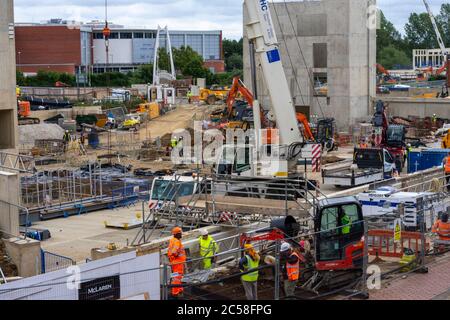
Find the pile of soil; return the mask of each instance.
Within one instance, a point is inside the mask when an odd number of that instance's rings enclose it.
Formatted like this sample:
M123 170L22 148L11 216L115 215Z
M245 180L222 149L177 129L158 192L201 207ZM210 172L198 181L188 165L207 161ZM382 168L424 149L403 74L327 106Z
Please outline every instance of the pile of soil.
M1 239L1 234L0 237L0 267L6 277L14 277L18 276L18 270L16 265L12 262L10 257L7 255L4 243Z

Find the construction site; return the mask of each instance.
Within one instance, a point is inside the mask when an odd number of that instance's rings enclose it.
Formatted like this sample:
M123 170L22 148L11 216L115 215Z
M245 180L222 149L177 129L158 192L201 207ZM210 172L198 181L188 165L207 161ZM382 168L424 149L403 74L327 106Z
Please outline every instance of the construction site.
M421 300L450 300L450 98L450 58L428 2L423 1L436 32L440 68L416 69L411 81L377 63L377 28L368 24L376 0L267 1L244 0L242 21L243 43L243 76L235 76L227 87L197 77L181 78L174 56L175 32L172 39L169 27L158 27L152 39L152 82L126 86L94 86L81 74L75 75L85 86L74 87L58 82L52 87L18 86L15 73L20 64L25 69L25 46L17 56L13 0L0 1L0 300ZM109 51L118 50L113 33L129 38L109 25L107 13L94 50L105 55L104 69L114 68ZM144 31L136 30L130 37L145 40ZM75 287L68 285L73 273L80 275ZM423 80L427 76L446 76L440 81ZM169 61L162 61L161 50Z

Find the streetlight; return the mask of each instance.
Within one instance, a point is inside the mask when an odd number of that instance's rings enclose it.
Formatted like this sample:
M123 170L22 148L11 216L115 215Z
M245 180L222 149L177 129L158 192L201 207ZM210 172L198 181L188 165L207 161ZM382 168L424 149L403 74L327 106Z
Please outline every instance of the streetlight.
M21 62L21 51L19 51L18 54L18 66L20 66Z

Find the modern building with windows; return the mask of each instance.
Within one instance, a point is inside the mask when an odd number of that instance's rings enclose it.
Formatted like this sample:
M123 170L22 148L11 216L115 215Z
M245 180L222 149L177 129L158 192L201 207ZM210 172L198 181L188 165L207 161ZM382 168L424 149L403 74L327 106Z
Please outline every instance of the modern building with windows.
M93 28L94 66L94 72L104 72L106 68L112 71L118 71L125 72L133 70L142 64L152 63L154 58L154 52L156 40L157 30L116 28L111 28L111 34L109 44L109 62L106 58L105 42L102 32L102 27ZM209 68L214 72L224 72L224 64L222 54L222 31L169 31L170 39L173 48L190 47L203 57L206 67L213 62L219 65L215 68ZM167 48L167 36L163 31L160 35L160 47Z
M17 44L16 56L19 70L28 73L35 73L41 70L75 73L84 73L88 70L95 73L101 73L108 71L128 72L136 69L143 64L148 64L153 62L157 30L142 28L127 28L113 23L109 24L111 31L109 46L109 56L107 60L105 42L103 34L104 23L99 21L92 21L88 23L80 23L58 19L53 19L44 23L38 24L16 24ZM225 72L225 67L222 52L222 31L169 31L172 47L177 48L184 46L189 46L203 57L206 67L215 73ZM160 36L160 47L167 47L167 35L163 32Z
M444 65L444 58L441 49L413 49L413 68L415 69L430 68L428 67L439 68ZM446 52L450 52L450 48L448 48Z

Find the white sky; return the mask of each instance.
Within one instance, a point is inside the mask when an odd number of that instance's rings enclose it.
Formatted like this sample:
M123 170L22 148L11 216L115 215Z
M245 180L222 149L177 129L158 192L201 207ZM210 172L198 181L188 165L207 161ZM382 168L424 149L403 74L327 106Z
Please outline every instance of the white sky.
M156 28L158 24L162 26L168 25L171 30L222 30L225 38L237 39L242 36L242 0L113 0L109 0L109 21L131 27L143 27ZM15 0L15 22L39 22L55 18L81 21L100 20L105 20L104 0ZM411 12L425 12L425 7L422 0L378 0L378 5L383 11L386 16L397 28L401 32ZM435 14L439 14L440 5L450 0L429 0Z

